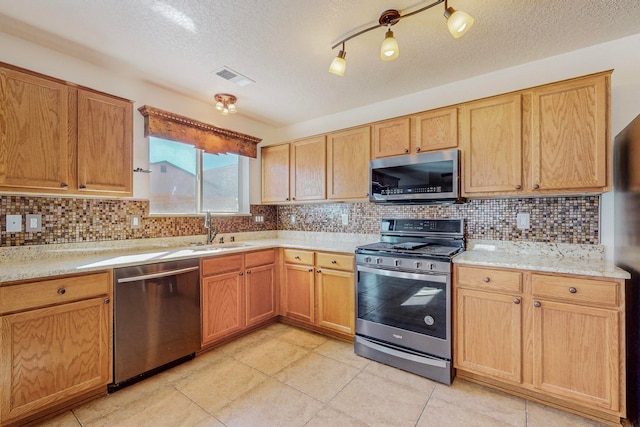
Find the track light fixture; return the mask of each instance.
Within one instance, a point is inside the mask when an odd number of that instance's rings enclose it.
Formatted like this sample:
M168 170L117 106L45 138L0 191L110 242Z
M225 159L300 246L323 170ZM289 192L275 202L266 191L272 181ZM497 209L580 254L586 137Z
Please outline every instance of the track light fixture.
M345 43L356 37L379 27L388 27L381 47L380 54L381 61L392 61L399 57L399 46L391 28L402 19L422 12L443 3L445 8L444 15L447 19L447 25L450 32L454 38L458 38L465 34L474 23L474 19L469 15L462 11L457 11L452 7L448 7L448 0L437 0L427 5L410 13L403 15L397 10L390 9L383 12L378 20L379 24L362 30L350 35L339 41L331 48L334 49L342 44L342 48L332 62L329 68L329 72L340 76L344 75L346 68L346 58Z
M237 111L235 104L237 102L237 98L233 95L224 93L219 93L214 96L215 101L217 101L215 106L217 110L221 112L221 114L226 115L236 113Z

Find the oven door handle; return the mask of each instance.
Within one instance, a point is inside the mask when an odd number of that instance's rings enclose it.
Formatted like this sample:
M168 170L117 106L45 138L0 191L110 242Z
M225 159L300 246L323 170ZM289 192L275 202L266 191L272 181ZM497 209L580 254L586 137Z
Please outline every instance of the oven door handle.
M364 272L373 274L399 278L442 283L447 283L447 281L449 274L445 273L436 274L422 273L414 273L395 270L389 270L377 268L373 268L357 265L357 272Z
M433 366L441 368L446 368L448 362L443 360L432 358L426 355L420 356L408 353L374 343L365 339L357 339L360 337L356 337L359 344L380 352L396 357L429 366Z

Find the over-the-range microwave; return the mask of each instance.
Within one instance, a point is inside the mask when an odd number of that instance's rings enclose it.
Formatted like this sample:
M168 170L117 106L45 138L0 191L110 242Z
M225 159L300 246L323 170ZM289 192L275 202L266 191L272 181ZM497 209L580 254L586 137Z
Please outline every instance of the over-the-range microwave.
M369 174L370 178L370 201L375 203L420 204L445 204L465 202L460 196L459 153L457 149L443 151L429 152L370 160Z

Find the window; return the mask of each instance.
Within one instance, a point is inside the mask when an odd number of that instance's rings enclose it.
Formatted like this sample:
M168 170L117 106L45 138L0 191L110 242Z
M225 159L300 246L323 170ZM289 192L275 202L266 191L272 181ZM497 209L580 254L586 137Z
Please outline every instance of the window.
M207 211L214 213L248 213L248 158L234 154L210 154L189 144L182 143L154 137L149 137L149 161L152 172L150 176L150 214L195 214Z

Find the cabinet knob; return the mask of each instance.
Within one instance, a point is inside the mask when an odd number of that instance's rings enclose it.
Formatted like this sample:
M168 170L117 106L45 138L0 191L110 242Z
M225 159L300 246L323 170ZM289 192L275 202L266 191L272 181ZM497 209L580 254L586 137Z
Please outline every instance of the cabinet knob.
M521 302L519 298L514 298L514 301L513 299L514 304L520 304L520 302Z
M570 287L569 290L569 292L574 294L577 293L577 289L574 287Z
M103 302L104 304L108 304L110 303L110 299L108 298L104 298Z
M251 274L251 270L247 270L246 272L247 274Z
M308 271L309 272L313 272L313 268L309 268Z
M416 152L420 152L421 150L421 148L420 147L416 147Z
M485 283L489 283L491 279L488 277L484 277L483 280Z
M404 153L408 153L409 151L409 149L405 148L404 151Z
M61 189L62 188L67 188L68 186L68 184L63 182L60 184Z
M239 276L243 276L243 272L239 272Z
M517 190L519 190L523 187L520 185L516 185L515 188Z
M66 292L67 291L63 288L59 288L57 291L58 294L60 295L64 295Z
M86 185L84 184L80 184L79 188L82 189L86 189Z
M292 200L296 200L295 196L294 198L293 196Z
M534 301L534 306L537 307L541 307L541 303L538 301Z
M300 257L299 256L295 256L294 259L299 260L300 260Z
M533 189L537 190L538 189L541 187L537 184L534 184L533 187Z
M318 273L319 273L323 272L319 269L315 271Z
M289 198L288 197L284 200L289 201Z
M336 260L332 260L331 263L333 264L337 264L337 261Z

